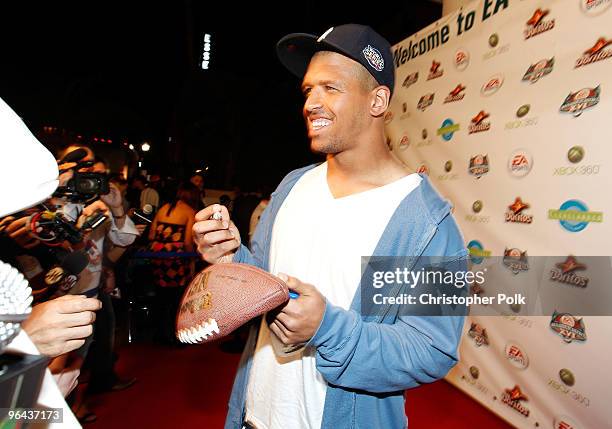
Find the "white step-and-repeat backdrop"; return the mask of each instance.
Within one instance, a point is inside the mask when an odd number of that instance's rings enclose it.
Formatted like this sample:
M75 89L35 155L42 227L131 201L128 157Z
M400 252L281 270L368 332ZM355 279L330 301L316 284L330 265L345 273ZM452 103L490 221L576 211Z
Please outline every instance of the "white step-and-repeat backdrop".
M394 46L396 88L386 120L390 150L413 169L427 172L440 193L453 203L455 215L475 264L498 263L506 256L520 262L522 256L555 256L559 261L544 272L559 294L568 294L573 300L597 301L605 310L588 314L572 314L559 309L537 315L523 313L519 307L510 307L496 317L472 316L467 322L460 350L461 362L447 377L449 381L519 428L591 429L612 428L612 318L595 316L612 313L612 277L603 282L593 280L584 256L611 256L612 226L606 215L612 212L612 85L612 0L482 0L473 2Z

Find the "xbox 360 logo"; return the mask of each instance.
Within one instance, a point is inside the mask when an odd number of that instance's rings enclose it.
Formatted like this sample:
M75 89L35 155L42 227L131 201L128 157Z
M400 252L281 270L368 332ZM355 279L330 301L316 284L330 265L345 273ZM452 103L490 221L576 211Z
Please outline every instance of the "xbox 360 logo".
M519 313L521 310L521 304L519 303L515 303L513 304L509 304L510 309L515 313Z
M444 166L444 169L447 173L451 171L452 169L453 164L451 160L447 160Z
M529 104L525 104L521 106L520 106L516 113L516 116L520 118L524 117L525 116L529 113L530 109L530 105Z
M573 374L569 369L565 368L564 368L559 371L559 376L563 383L567 385L568 386L573 386L575 382L575 379Z
M475 366L470 366L469 371L472 378L477 379L479 378L479 369Z
M568 160L572 163L579 163L584 157L585 152L583 148L580 146L572 146L568 151L567 156Z
M498 34L494 33L489 37L488 41L489 45L494 48L495 47L497 46L499 42L499 38Z
M473 209L474 213L478 213L482 210L483 206L483 202L480 200L476 200L472 205L472 211Z

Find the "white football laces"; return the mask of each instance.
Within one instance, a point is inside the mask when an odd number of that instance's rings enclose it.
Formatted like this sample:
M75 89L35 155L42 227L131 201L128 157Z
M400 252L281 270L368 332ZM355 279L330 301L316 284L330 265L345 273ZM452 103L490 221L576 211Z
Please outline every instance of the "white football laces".
M177 337L181 342L191 344L195 344L200 343L212 336L216 333L219 334L220 332L219 328L215 319L210 318L200 324L191 328L183 328L177 332Z

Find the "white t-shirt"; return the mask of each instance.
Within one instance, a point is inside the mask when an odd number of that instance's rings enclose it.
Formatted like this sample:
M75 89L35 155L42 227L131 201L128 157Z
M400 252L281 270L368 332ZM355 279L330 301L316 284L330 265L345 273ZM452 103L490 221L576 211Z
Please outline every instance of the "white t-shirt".
M327 183L327 163L323 163L303 175L294 186L277 214L273 229L270 252L270 270L273 274L284 273L315 286L334 305L349 309L359 283L361 274L361 257L372 254L392 215L403 198L420 184L421 178L415 173L384 186L340 198L334 198ZM296 356L280 358L274 354L270 341L270 331L266 323L262 321L247 388L246 407L246 419L259 429L320 428L324 406L327 384L316 368L315 348L309 347Z
M141 191L140 198L140 208L143 208L146 204L150 204L156 209L160 209L159 199L159 195L157 191L152 188L148 187Z
M120 230L116 225L111 213L110 218L110 225L101 225L89 234L83 244L89 261L85 269L79 273L77 284L68 292L71 294L82 294L92 290L99 286L102 272L104 241L107 236L116 246L126 247L132 244L139 234L130 218L126 217L123 225ZM78 219L79 215L83 208L82 204L67 203L61 208L62 212L72 220Z

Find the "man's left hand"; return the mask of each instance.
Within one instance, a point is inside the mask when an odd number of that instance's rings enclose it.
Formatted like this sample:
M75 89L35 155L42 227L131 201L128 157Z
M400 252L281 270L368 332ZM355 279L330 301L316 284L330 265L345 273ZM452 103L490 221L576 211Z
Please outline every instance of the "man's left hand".
M271 313L267 316L270 329L281 341L284 345L292 345L308 342L316 332L320 324L324 314L326 303L325 297L317 290L315 286L302 282L296 278L280 273L278 277L285 281L289 289L299 294L299 297L295 299L290 299L286 305L276 313Z
M109 183L109 194L100 195L100 199L110 208L114 216L120 216L124 214L122 203L122 196L120 191L113 183Z

